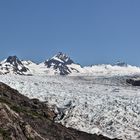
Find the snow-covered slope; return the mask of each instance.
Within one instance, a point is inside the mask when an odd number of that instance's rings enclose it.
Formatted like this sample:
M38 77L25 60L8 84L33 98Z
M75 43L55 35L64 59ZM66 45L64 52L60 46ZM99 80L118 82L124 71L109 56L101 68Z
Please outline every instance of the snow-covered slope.
M18 76L10 75L12 76L4 75L0 75L0 81L6 83L31 98L37 98L43 101L45 101L49 104L57 106L56 112L61 112L59 117L56 120L62 123L66 126L75 128L84 131L91 133L101 133L110 137L114 137L121 138L124 140L139 140L140 136L140 88L131 86L126 84L125 81L126 77L120 76L122 77L110 77L106 76L102 77L91 76L87 77L83 76L70 77L56 76Z
M21 62L25 65L23 66L25 66L29 69L32 75L46 75L45 70L43 68L42 69L40 65L30 60L26 60L25 62L25 60Z
M140 75L140 67L133 66L129 65L125 66L111 65L103 64L101 65L96 65L83 67L83 69L80 73L80 75L89 76L120 76L135 75Z
M73 63L69 65L66 65L66 67L61 66L61 70L58 65L59 68L54 68L55 66L54 67L53 63L51 67L47 67L44 63L40 63L39 65L30 61L29 62L31 63L26 63L29 61L24 61L26 62L22 62L30 71L32 74L33 75L64 75L61 72L66 70L66 73L70 76L107 76L119 76L136 75L140 75L140 67L133 66L129 65L125 66L111 65L101 64L103 65L97 65L81 67L80 65ZM67 73L67 71L69 72L71 73ZM62 69L63 68L65 69Z
M21 61L17 56L9 56L7 59L3 60L0 64L0 73L2 74L6 74L10 73L13 74L17 74L21 75L30 74L30 72L28 68L24 66L24 65Z

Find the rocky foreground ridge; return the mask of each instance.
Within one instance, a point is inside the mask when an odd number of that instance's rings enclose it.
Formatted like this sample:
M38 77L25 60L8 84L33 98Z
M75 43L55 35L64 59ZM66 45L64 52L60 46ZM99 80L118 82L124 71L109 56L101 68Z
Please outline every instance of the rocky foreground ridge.
M18 91L11 88L5 84L0 82L0 140L110 140L110 139L101 135L99 136L95 134L88 134L84 132L81 132L71 128L67 128L53 121L56 116L56 115L45 103L41 102L37 99L30 99L20 94Z

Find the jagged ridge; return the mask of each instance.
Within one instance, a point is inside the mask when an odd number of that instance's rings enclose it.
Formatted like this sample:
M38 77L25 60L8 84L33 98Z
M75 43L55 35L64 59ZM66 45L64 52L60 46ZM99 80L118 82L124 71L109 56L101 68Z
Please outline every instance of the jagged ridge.
M47 68L50 68L51 67L56 70L58 69L60 73L60 75L67 75L71 73L72 72L67 65L70 65L75 62L69 57L65 54L64 54L61 52L59 52L59 53L50 59L45 61L44 63L46 67L47 65Z

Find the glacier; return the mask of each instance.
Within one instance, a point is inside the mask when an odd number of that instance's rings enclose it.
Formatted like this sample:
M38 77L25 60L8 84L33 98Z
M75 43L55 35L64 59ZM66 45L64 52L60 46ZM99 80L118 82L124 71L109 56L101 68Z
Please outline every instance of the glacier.
M140 139L140 87L134 87L126 83L126 79L135 75L126 75L126 73L122 73L125 75L117 75L117 73L109 75L105 74L101 74L97 71L94 75L62 76L43 76L39 75L33 76L23 76L10 74L6 75L0 75L0 81L5 83L16 89L23 94L31 98L37 98L45 102L55 109L56 113L60 110L64 110L64 115L56 121L61 123L67 127L71 127L85 132L92 133L102 134L111 138L120 138L126 140L136 140ZM139 77L139 75L136 76Z

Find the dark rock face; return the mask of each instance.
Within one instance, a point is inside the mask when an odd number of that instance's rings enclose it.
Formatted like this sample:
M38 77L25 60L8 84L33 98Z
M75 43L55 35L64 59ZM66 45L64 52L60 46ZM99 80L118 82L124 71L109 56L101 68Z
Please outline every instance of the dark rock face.
M16 57L18 56L9 56L6 61L7 62L17 67L19 63L21 65L22 65L21 61Z
M63 52L60 52L52 58L44 62L44 63L49 69L51 67L56 70L58 69L60 71L60 75L67 75L71 73L71 71L68 67L67 65L69 65L73 63L74 63L72 59L71 61L71 58L67 56L68 55L61 53Z
M22 95L17 91L2 83L0 83L0 140L111 140L108 138L103 136L99 136L95 134L88 134L84 132L78 131L74 129L65 127L60 124L54 122L55 114L47 105L37 99L30 99Z
M127 79L126 81L127 83L132 85L135 86L140 86L140 80L131 79Z

